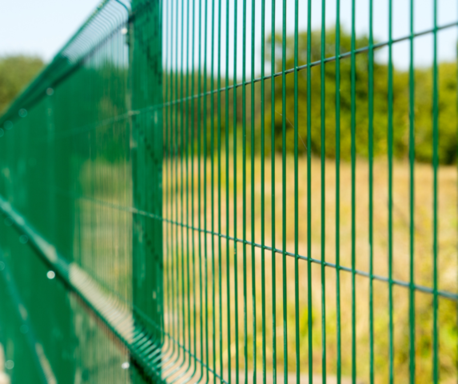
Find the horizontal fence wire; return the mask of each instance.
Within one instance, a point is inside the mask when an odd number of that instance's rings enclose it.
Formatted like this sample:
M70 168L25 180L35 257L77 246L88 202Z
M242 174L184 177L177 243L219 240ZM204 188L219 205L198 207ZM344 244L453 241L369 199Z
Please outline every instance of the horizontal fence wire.
M0 347L5 351L5 367L13 382L176 383L192 382L301 383L451 382L457 378L458 342L457 174L458 110L458 6L444 1L342 0L104 0L44 70L0 117L0 208L4 224L0 236L0 296L11 315L0 314Z

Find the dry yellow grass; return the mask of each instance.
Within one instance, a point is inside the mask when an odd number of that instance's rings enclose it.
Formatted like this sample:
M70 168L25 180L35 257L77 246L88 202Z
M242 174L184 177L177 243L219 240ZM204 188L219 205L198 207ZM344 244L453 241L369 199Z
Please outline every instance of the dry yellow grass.
M218 369L221 357L224 367L235 367L237 352L235 328L238 324L238 348L239 368L244 371L244 277L247 285L247 311L248 371L253 372L255 351L258 374L262 372L263 328L266 336L266 370L271 373L275 359L279 376L284 369L283 309L287 315L288 341L288 371L295 370L296 323L300 342L300 363L302 373L308 372L308 299L307 261L299 260L297 283L293 257L286 257L286 282L283 281L282 254L277 252L273 265L271 251L265 250L265 317L262 308L262 253L258 246L253 253L249 243L244 254L242 243L229 242L229 271L226 267L227 246L225 237L221 238L221 255L218 246L219 236L204 235L195 230L187 230L171 222L165 229L167 249L166 260L167 286L175 285L175 291L166 291L186 308L185 324L194 335L194 309L196 314L197 355L205 352L207 334L205 326L208 319L209 361L213 360L212 337L214 312L216 345L215 353ZM173 221L183 222L191 227L211 230L212 214L214 221L213 231L218 233L219 217L218 198L221 194L221 233L243 239L243 220L246 214L247 242L262 243L261 223L265 225L264 244L270 247L274 239L278 250L285 240L287 252L294 253L294 160L289 156L286 161L286 206L282 206L282 165L280 156L275 157L275 209L272 210L271 158L265 160L264 215L262 209L261 159L255 156L254 191L251 186L250 159L247 164L246 207L244 211L242 159L238 158L234 173L234 157L222 155L221 188L218 187L218 161L214 160L214 184L211 183L211 160L206 160L207 175L204 179L204 160L190 157L188 168L172 161L165 163L165 205L164 216ZM313 370L316 375L323 371L322 352L326 346L326 370L332 377L337 371L336 269L331 266L325 268L325 289L322 284L320 264L314 263L311 267ZM439 174L438 245L439 290L457 293L457 173L455 167L440 167ZM334 160L327 160L324 192L325 220L324 232L321 231L321 160L313 159L311 166L311 257L318 260L323 256L327 263L336 263L336 169ZM430 164L415 164L414 240L415 284L432 288L433 199L433 174ZM395 161L393 175L393 206L392 271L394 280L409 283L410 242L409 163ZM388 277L388 172L386 160L380 159L374 165L373 255L374 273L383 278ZM369 226L368 161L358 158L356 170L355 242L356 270L368 272L370 259ZM388 283L374 280L374 361L376 382L386 382L389 371L389 318ZM395 377L402 382L408 379L409 361L409 289L398 285L393 285L394 354L393 359ZM430 382L432 363L432 294L415 292L416 346L416 371L418 382ZM370 365L369 320L369 278L357 275L355 288L357 377L359 382L368 382ZM445 381L456 377L455 365L457 332L456 323L456 302L440 298L439 302L441 378ZM343 162L340 167L340 261L342 266L351 268L352 242L351 165ZM341 271L341 307L342 375L351 376L351 325L352 291L351 272ZM298 165L298 254L307 257L307 158L300 158ZM276 302L276 356L274 360L272 304ZM167 308L166 323L170 330L177 317L172 308ZM323 295L326 303L326 340L323 345ZM184 261L185 276L169 274ZM212 259L215 263L215 309L212 292ZM282 216L284 208L286 215L286 238L282 238ZM299 288L298 307L295 306L295 283ZM219 346L220 317L222 321L222 350ZM227 335L228 312L231 325L230 341ZM251 219L251 198L255 200L254 215ZM201 325L204 344L200 346ZM234 315L237 297L238 318ZM271 236L273 222L275 226L275 237ZM219 262L221 258L221 282L219 278ZM185 178L182 186L179 181L182 173ZM322 235L326 251L322 254ZM178 257L178 262L170 263L172 257ZM189 262L190 268L189 281L186 270ZM188 281L190 298L188 319ZM229 160L229 175L224 171ZM275 269L276 277L272 278L272 265ZM246 255L246 270L242 267ZM288 300L283 301L283 289ZM252 349L256 336L256 351ZM212 189L214 194L213 207L211 197ZM254 233L250 230L254 219Z
M254 189L251 184L250 157L247 162L246 202L244 206L242 158L238 158L234 173L234 157L222 153L221 188L218 179L218 160L214 159L214 177L212 181L211 159L188 158L188 167L178 159L164 161L164 254L165 330L184 347L213 367L214 358L216 371L235 369L237 357L240 371L245 372L244 341L248 343L246 368L251 378L256 363L258 381L262 376L263 351L265 347L266 370L271 378L275 362L280 377L287 368L289 382L296 368L296 329L298 330L301 375L308 373L308 315L312 308L313 376L320 376L325 366L329 378L337 375L337 345L336 268L328 265L325 269L325 280L321 279L321 263L311 263L311 282L307 278L308 261L299 259L296 281L294 257L286 256L284 272L282 254L266 250L263 257L260 246L252 249L251 242L262 244L264 222L264 244L269 247L275 242L275 247L294 254L294 158L286 158L286 205L283 206L282 162L280 156L275 157L275 182L272 178L271 159L265 159L264 214L262 210L261 158L254 156ZM98 278L123 295L130 295L131 212L112 209L131 206L131 186L119 182L129 171L126 165L99 167L93 198L109 204L92 211L93 202L82 200L82 220L95 221L98 231L83 235L82 249L96 247L99 256L96 264L81 260L94 275L105 270ZM321 187L321 160L314 158L311 164L311 258L336 263L336 168L334 160L326 160L324 194ZM457 293L457 172L454 166L439 168L438 244L439 290ZM432 288L433 245L433 174L430 164L415 164L414 240L415 284ZM410 228L409 163L395 161L393 172L393 204L392 273L395 280L408 284L410 269ZM388 276L388 172L386 158L374 162L373 231L373 272L384 279ZM368 161L358 158L355 176L356 195L355 216L355 269L367 274L370 262ZM374 370L376 383L386 383L389 372L389 306L387 281L374 280ZM368 383L370 366L369 278L357 275L355 279L355 335L358 383ZM432 364L432 294L416 291L415 296L416 376L419 383L430 383ZM393 284L394 359L394 376L399 383L407 381L409 373L409 288ZM441 380L446 383L456 379L457 333L457 306L454 300L439 298L440 364ZM340 221L337 226L340 238L340 260L342 267L351 268L352 242L351 165L343 161L340 166ZM340 315L342 374L347 380L351 375L352 353L352 274L343 270L340 274L341 311ZM307 218L307 161L301 156L298 163L298 254L308 257ZM170 343L169 357L180 355L179 362L195 364ZM246 249L240 241L235 248L232 239L227 245L226 234L244 241L243 228L244 217L246 221ZM324 196L325 224L322 232L321 197ZM283 240L282 213L286 214L285 238ZM109 232L111 240L91 245L97 239L106 238ZM287 349L283 349L285 324L287 328ZM272 184L275 192L275 203L272 211ZM288 351L288 365L284 366L284 353ZM295 300L296 283L299 295L297 308ZM104 192L103 185L117 185ZM326 346L326 365L321 359ZM307 301L310 286L312 302ZM323 319L323 301L327 312ZM263 309L263 292L265 296L265 313ZM226 159L230 164L226 175ZM231 333L228 338L228 319ZM274 327L274 301L276 322Z

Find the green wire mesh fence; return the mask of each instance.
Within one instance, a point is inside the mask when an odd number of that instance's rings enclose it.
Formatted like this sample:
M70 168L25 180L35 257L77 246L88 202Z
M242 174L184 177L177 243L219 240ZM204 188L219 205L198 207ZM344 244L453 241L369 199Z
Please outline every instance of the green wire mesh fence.
M0 210L3 216L0 234L0 341L5 357L4 366L13 383L181 383L188 382L259 383L455 383L458 364L458 168L458 70L457 65L458 5L446 0L268 0L105 0L46 68L0 117Z

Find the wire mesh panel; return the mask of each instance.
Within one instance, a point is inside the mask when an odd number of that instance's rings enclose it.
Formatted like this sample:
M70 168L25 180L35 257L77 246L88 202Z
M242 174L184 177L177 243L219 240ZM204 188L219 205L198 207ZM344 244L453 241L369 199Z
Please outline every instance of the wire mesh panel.
M317 383L456 382L458 363L457 151L458 135L457 4L444 0L304 0L142 0L128 1L105 0L42 73L12 104L0 119L0 204L5 224L0 234L0 294L6 310L0 312L0 341L5 351L5 367L14 382L130 382Z

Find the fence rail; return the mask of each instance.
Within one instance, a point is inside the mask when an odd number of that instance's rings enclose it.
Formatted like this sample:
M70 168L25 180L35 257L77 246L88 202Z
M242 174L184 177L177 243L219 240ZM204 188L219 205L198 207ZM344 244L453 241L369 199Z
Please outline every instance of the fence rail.
M458 363L458 170L457 166L458 112L458 5L443 1L269 0L104 0L52 61L0 117L0 212L3 216L0 234L0 346L5 352L5 368L13 383L102 383L211 382L315 383L456 382Z

